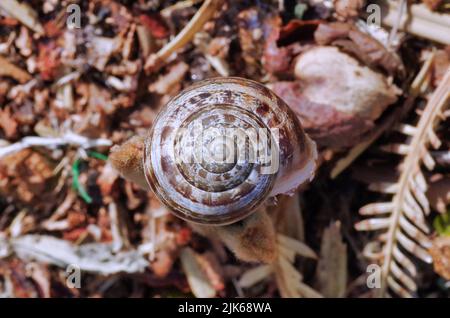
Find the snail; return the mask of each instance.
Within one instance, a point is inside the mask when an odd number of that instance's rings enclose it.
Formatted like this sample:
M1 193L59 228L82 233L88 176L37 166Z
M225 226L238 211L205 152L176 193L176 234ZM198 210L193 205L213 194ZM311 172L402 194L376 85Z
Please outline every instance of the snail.
M262 84L243 78L226 77L209 79L195 83L174 97L158 114L147 136L133 138L121 146L113 149L110 158L113 167L125 177L152 191L175 215L189 222L201 234L217 236L244 261L271 258L259 255L257 251L252 251L253 256L247 257L237 250L245 245L235 240L251 228L261 247L247 245L249 249L266 249L275 238L273 227L263 208L264 202L280 194L290 194L313 178L316 166L317 154L315 143L304 133L299 120L285 102Z

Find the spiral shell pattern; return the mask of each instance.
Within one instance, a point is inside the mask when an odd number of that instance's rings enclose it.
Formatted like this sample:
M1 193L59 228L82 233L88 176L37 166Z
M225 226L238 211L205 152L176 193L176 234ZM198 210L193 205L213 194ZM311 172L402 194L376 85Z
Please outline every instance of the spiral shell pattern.
M292 168L303 171L314 158L315 147L302 130L297 118L284 102L266 87L256 82L240 78L218 78L198 82L173 98L159 113L145 142L144 169L148 183L157 196L178 216L192 222L215 225L222 225L235 222L249 215L270 196L296 187L307 178L298 176L294 181L286 173ZM307 177L312 177L310 171Z

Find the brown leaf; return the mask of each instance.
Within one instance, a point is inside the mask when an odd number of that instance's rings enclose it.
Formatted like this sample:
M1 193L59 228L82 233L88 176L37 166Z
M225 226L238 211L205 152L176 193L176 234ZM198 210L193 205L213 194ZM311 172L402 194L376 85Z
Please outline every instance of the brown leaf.
M383 45L374 38L368 34L364 33L351 24L338 22L333 23L326 23L320 24L315 33L315 38L317 43L323 45L333 44L341 47L348 52L353 54L361 60L370 66L378 66L391 74L401 73L405 70L402 61L396 53L388 51ZM343 41L341 40L351 40L349 41Z
M357 115L348 115L337 110L331 105L317 103L308 99L303 93L302 84L299 82L277 82L271 84L272 90L279 96L292 108L299 118L305 131L317 142L319 146L330 146L335 147L350 146L358 142L363 133L369 130L373 127L373 123L364 119Z
M399 90L395 85L388 84L387 79L382 75L373 71L367 67L361 66L357 60L333 47L324 47L320 46L309 49L300 55L297 59L294 72L299 81L293 82L281 82L269 84L276 94L283 98L299 117L306 131L322 146L329 146L337 148L344 146L349 146L357 143L364 133L373 127L373 123L389 105L396 101Z

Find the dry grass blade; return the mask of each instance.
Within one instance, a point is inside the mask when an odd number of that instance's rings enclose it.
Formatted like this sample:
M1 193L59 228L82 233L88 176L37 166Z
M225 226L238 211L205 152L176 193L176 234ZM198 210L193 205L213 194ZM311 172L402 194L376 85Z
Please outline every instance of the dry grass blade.
M378 296L386 296L388 288L400 296L408 297L413 295L417 288L413 280L416 272L413 263L408 260L398 247L400 247L425 262L431 263L432 259L426 250L432 245L427 235L428 229L425 218L430 211L428 200L425 195L427 188L427 184L421 170L422 163L429 170L434 169L434 161L427 150L429 146L438 146L439 142L431 142L437 138L434 132L435 127L442 118L442 114L448 105L450 81L450 67L446 72L444 78L431 96L422 114L416 127L403 132L409 136L407 147L409 152L399 151L404 157L400 176L397 183L387 187L396 191L385 191L389 193L394 192L391 201L378 205L371 204L361 208L361 214L381 214L385 216L363 220L355 225L357 229L366 231L383 229L387 231L382 235L385 243L382 253L382 281ZM394 150L399 147L389 147Z
M194 295L199 298L210 298L216 296L216 292L214 288L210 282L207 276L202 270L198 262L194 251L191 248L187 247L181 251L180 257L182 266L187 278L190 287Z
M146 61L145 70L149 72L156 70L175 52L191 41L196 33L201 30L204 25L214 14L222 3L222 0L206 0L194 16L184 28L180 31L178 35L156 53L150 56Z
M6 59L0 56L0 76L8 76L13 78L22 84L28 81L32 78L30 74L24 70L11 63Z
M37 13L28 5L24 3L20 3L15 0L2 0L0 3L0 7L6 11L6 12L37 33L41 35L45 32L37 17Z
M450 45L450 19L448 14L443 14L432 12L423 4L414 4L409 7L408 18L404 17L398 26L400 30L405 30L415 35L441 43L446 45ZM382 18L382 24L395 28L398 22L398 10L401 10L396 1L383 1L381 8L382 12L388 12Z
M347 282L347 250L346 246L342 241L342 237L340 231L340 221L333 223L325 230L322 238L321 249L321 255L317 269L317 275L320 287L319 290L325 297L344 297L346 292Z

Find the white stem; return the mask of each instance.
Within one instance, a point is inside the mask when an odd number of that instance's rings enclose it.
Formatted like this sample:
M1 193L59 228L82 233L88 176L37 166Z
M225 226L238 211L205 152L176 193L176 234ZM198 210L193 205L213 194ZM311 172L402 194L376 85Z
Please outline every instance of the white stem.
M25 137L20 141L10 145L0 148L0 158L12 153L25 149L29 147L38 146L52 148L59 146L68 145L79 147L85 149L102 146L110 146L113 144L110 140L101 138L99 139L91 139L74 133L69 130L60 137L39 137L33 136Z

